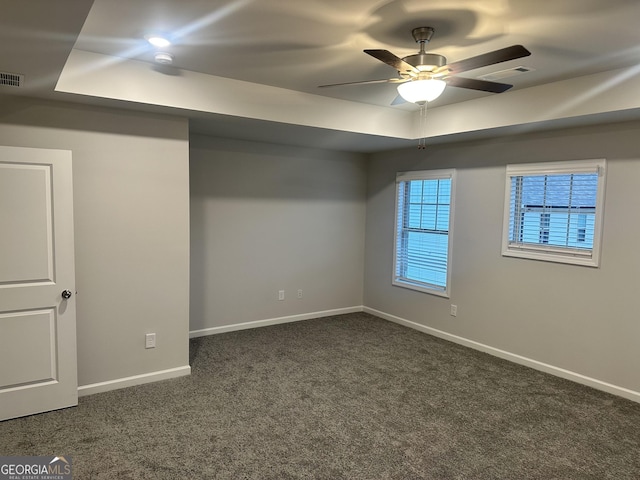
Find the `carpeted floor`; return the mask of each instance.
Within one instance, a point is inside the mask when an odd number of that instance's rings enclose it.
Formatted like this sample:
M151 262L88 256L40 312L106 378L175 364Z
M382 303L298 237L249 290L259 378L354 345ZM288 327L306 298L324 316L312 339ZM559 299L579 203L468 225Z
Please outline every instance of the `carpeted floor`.
M640 479L640 405L417 332L363 313L358 313L199 338L191 341L192 376L80 398L79 407L0 423L0 455L71 455L75 479L567 479Z

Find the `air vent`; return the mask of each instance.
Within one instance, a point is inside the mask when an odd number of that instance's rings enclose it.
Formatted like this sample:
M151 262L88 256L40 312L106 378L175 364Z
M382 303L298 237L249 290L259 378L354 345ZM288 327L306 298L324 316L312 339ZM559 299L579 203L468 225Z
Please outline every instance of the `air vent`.
M13 73L4 72L0 72L0 86L18 87L22 87L24 83L24 75L17 74Z
M522 66L512 68L495 72L477 77L479 79L491 81L495 81L514 76L535 70L533 68Z

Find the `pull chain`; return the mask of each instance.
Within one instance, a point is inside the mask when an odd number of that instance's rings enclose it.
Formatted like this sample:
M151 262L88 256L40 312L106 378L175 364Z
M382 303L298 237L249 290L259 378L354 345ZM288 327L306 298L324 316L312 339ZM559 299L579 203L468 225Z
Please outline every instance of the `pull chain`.
M420 105L419 124L419 132L420 136L418 145L418 149L422 150L426 148L426 144L427 124L426 120L427 108L427 102L425 102Z

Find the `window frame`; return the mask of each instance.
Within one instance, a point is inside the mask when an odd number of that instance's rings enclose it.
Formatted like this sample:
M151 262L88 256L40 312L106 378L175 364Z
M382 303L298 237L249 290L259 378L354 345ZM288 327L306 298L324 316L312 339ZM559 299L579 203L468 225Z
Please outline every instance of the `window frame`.
M602 232L603 228L606 177L606 159L593 159L589 160L568 161L549 163L509 164L506 168L504 211L502 245L502 255L504 256L594 267L598 267L600 260ZM512 177L553 175L582 174L587 173L598 173L595 208L593 244L591 250L582 250L574 248L539 244L527 244L510 242L511 196Z
M447 298L450 298L451 292L451 281L453 238L453 230L455 205L456 169L440 169L436 170L430 170L403 172L396 173L395 192L394 240L393 249L392 285ZM448 178L451 182L447 239L446 285L442 288L430 287L419 282L413 282L409 279L403 278L396 275L399 257L398 247L399 223L402 217L406 216L406 211L400 211L399 193L400 183L416 180L440 180Z

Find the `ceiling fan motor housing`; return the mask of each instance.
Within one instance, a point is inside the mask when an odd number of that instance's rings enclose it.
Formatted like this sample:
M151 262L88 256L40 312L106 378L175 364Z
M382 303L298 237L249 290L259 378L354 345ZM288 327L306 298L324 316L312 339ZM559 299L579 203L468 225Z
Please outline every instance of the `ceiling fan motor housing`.
M413 66L421 72L429 72L434 70L439 67L446 65L447 61L445 57L441 55L428 53L417 53L419 54L410 55L402 58L403 61Z

